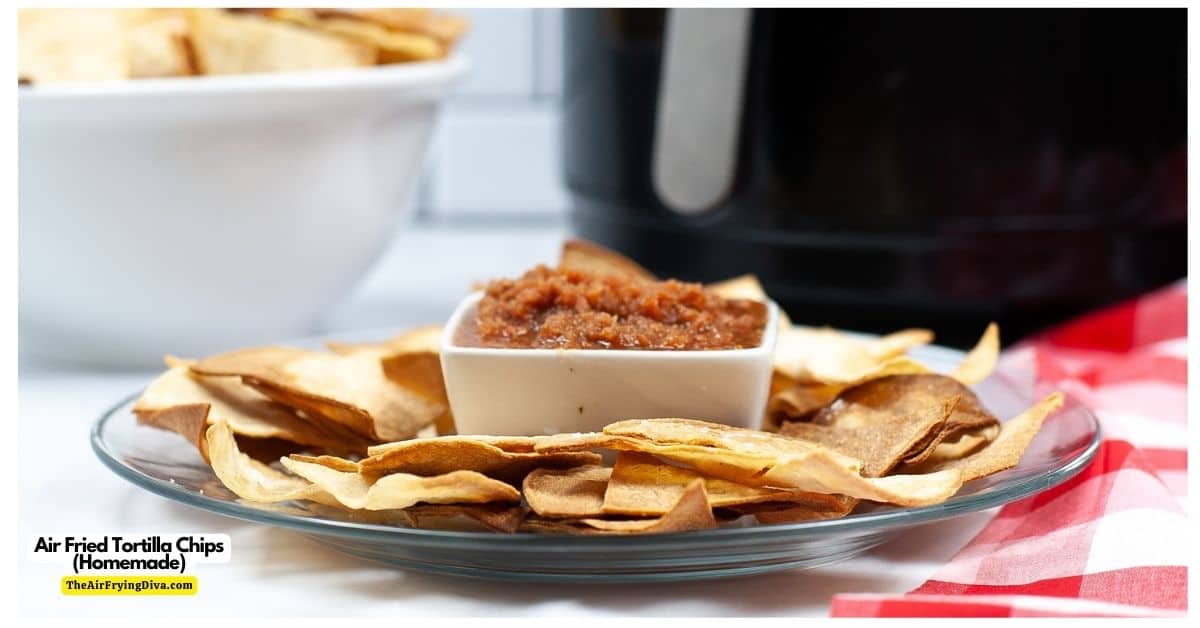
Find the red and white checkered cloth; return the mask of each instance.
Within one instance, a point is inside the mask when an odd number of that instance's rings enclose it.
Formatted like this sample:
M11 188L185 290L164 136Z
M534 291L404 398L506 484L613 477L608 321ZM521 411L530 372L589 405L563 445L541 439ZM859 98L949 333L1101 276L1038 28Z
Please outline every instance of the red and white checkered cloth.
M1180 616L1186 614L1189 531L1185 512L1187 452L1187 289L1185 281L1134 300L1083 317L1018 344L1002 355L1002 367L1034 372L1037 379L1073 395L1092 408L1102 424L1103 444L1092 464L1069 482L1025 500L1008 505L940 571L912 592L903 595L839 594L831 601L832 616Z

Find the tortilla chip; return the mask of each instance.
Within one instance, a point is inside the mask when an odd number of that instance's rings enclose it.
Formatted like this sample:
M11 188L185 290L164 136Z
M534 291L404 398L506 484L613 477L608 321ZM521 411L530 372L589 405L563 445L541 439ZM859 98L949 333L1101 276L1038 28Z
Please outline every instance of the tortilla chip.
M188 23L186 15L182 10L152 9L126 11L128 52L131 78L142 78L184 76L193 74L188 39Z
M168 362L174 364L147 387L132 409L143 423L175 430L191 440L198 429L196 416L202 412L206 423L225 422L237 436L260 440L277 439L336 453L361 454L366 450L367 441L316 425L298 416L290 409L271 400L232 377L201 377L191 373L187 362L169 358ZM273 461L278 455L266 458Z
M531 509L541 517L550 518L579 518L603 515L604 493L613 469L599 465L587 465L564 470L536 469L527 475L523 483L523 494Z
M547 436L505 436L483 435L471 435L466 439L491 445L506 452L517 453L529 453L534 451L536 444L544 440ZM408 441L399 441L375 445L368 448L368 456L377 456L393 450L410 446Z
M328 504L332 501L327 493L304 479L287 475L252 458L239 450L234 434L226 423L218 421L208 428L206 434L206 447L212 469L222 484L239 497L247 501L267 503L304 499Z
M442 325L423 325L405 331L383 341L377 342L350 343L335 341L329 341L325 343L329 350L338 354L348 354L360 351L372 351L382 356L413 351L438 353L443 329Z
M207 358L191 365L192 372L212 376L241 376L244 382L276 401L312 416L319 416L342 425L353 432L376 441L396 441L410 438L447 409L386 379L376 354L365 352L341 355L283 347L259 347L239 350Z
M576 239L569 239L563 245L558 266L559 270L573 270L590 274L623 276L636 281L657 281L656 277L646 269L630 259L614 251L593 243Z
M535 448L538 452L573 451L601 448L648 453L693 467L704 475L751 486L763 486L819 493L837 494L906 506L916 506L940 503L954 494L961 484L958 471L949 470L923 475L866 478L860 475L861 461L817 444L770 433L687 419L638 419L618 422L607 426L603 434L562 434L549 437Z
M998 429L999 420L984 407L973 391L954 378L940 375L923 375L905 376L921 382L931 393L959 397L959 402L938 433L929 438L923 446L914 448L904 459L904 463L918 463L928 458L940 445L943 441L956 439L967 433Z
M851 512L861 500L841 495L829 495L825 501L805 502L765 502L731 506L725 511L734 513L738 516L753 515L759 524L780 524L843 518Z
M918 335L908 331L870 341L860 341L828 328L819 329L792 327L779 333L774 356L774 369L797 383L835 385L848 385L889 374L916 373L931 372L927 367L903 355L893 355L898 347L914 342Z
M311 482L331 495L340 503L348 508L372 510L403 509L421 502L443 504L460 503L519 502L520 494L512 486L471 471L458 471L431 477L423 477L399 473L372 479L350 470L340 470L328 464L308 461L302 457L290 457L279 460L287 469Z
M964 482L990 475L1016 466L1027 447L1039 431L1045 418L1061 407L1065 401L1062 393L1055 392L1015 417L1003 423L995 440L982 449L963 458L913 465L912 469L919 473L938 472L946 470L960 472Z
M206 463L210 463L205 436L209 424L207 420L211 406L207 403L190 403L155 409L139 408L135 405L133 409L138 424L175 432L196 446Z
M537 453L513 453L471 436L447 436L434 438L404 441L391 444L386 450L362 460L360 466L363 474L378 475L397 472L426 476L438 475L458 470L470 470L517 485L535 468L559 469L601 463L601 456L587 452L574 452L553 454Z
M812 422L794 422L785 424L779 433L823 445L863 461L862 474L867 477L882 477L902 462L914 448L924 448L928 440L939 433L959 402L958 394L947 394L939 387L929 384L928 379L941 376L901 375L874 379L842 391L835 401L814 414Z
M418 394L433 402L441 404L447 409L434 420L437 435L455 434L455 426L444 384L440 361L440 344L443 328L439 325L428 325L409 330L381 342L363 343L342 343L333 341L325 343L333 353L344 354L363 352L372 352L380 356L381 364L386 377L409 390Z
M998 433L998 428L981 428L975 432L964 433L959 435L953 440L945 440L937 444L924 458L911 463L907 462L901 468L902 472L909 468L919 468L906 466L914 464L922 464L930 466L938 465L962 458L974 452L995 438L995 434L988 436L990 432Z
M317 14L321 16L341 16L350 17L378 24L394 31L422 34L436 38L446 49L451 46L470 28L466 19L453 15L436 13L427 9L401 8L376 8L372 9L318 9Z
M340 37L352 42L372 47L377 51L377 62L382 64L433 59L444 56L446 51L441 42L432 36L421 33L392 31L376 23L347 17L342 13L300 8L277 8L266 11L266 17L324 32Z
M712 512L712 506L706 492L706 480L697 478L687 484L674 502L660 518L648 520L630 520L626 521L590 518L581 519L580 523L591 528L608 532L631 534L655 534L717 528L717 524Z
M19 9L17 16L17 77L35 84L109 81L126 79L131 76L124 18L119 10L107 9Z
M358 67L375 64L377 54L374 47L333 35L247 13L230 13L215 9L189 9L188 16L190 33L198 69L205 74L241 74Z
M658 518L623 520L592 518L580 518L559 520L532 518L521 528L528 531L558 533L596 535L606 534L617 535L644 534L658 534L717 528L717 522L712 512L712 507L706 495L704 479L696 479L686 487L664 515Z
M446 56L446 48L434 37L420 33L392 31L376 24L350 19L330 17L320 19L318 28L351 41L376 47L378 54L378 63L385 64L436 59Z
M487 504L470 505L456 504L423 504L407 508L402 511L407 524L417 528L437 528L440 521L457 517L467 517L481 524L489 530L505 533L513 533L517 531L529 512L525 507Z
M998 325L994 322L989 324L984 333L976 345L956 368L952 375L957 380L967 385L973 385L982 382L994 371L997 364L1000 350L1000 343Z
M455 434L456 429L445 385L438 351L433 351L407 351L388 355L381 360L381 366L386 378L400 386L421 396L430 403L438 404L446 409L433 420L439 435Z
M320 465L336 471L352 473L361 473L360 463L334 456L325 455L319 456L310 456L294 454L288 457L293 461Z
M931 343L934 338L934 333L927 329L906 329L885 335L867 343L866 346L870 354L877 359L885 359L905 354L913 348Z
M710 503L715 508L727 507L762 502L782 502L803 503L815 508L832 507L837 500L833 495L788 491L747 486L715 478L707 478L691 470L664 463L651 456L634 452L619 452L604 495L603 513L643 517L660 516L668 511L690 483L696 479L703 479Z
M759 301L764 303L770 300L756 275L748 274L706 285L704 289L725 299L743 299ZM780 307L778 317L780 331L791 327L791 322L786 313Z
M805 421L811 419L814 414L834 400L843 389L840 385L806 384L795 384L771 393L768 403L768 420L772 426L779 427L786 421Z

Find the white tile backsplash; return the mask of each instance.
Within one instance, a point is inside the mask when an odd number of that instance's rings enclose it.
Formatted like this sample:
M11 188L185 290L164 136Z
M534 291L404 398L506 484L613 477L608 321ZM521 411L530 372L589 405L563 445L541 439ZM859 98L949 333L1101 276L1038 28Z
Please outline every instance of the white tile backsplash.
M562 60L562 9L460 9L471 21L471 29L461 48L472 64L468 78L457 89L443 113L426 168L418 216L429 218L480 216L511 217L537 215L556 216L566 212L567 202L559 156L559 131Z
M429 212L437 216L492 214L501 215L558 214L566 209L567 201L559 159L559 108L557 102L530 102L524 103L450 106L434 140L432 176L427 180Z
M532 98L535 93L535 52L537 47L536 32L537 17L534 9L464 9L456 11L465 15L471 21L471 27L462 44L461 51L467 55L471 63L470 75L457 91L461 97L484 96L498 96L522 98Z
M538 39L536 87L537 95L544 98L557 98L561 95L562 75L564 65L563 50L563 9L542 9L537 11L537 35Z

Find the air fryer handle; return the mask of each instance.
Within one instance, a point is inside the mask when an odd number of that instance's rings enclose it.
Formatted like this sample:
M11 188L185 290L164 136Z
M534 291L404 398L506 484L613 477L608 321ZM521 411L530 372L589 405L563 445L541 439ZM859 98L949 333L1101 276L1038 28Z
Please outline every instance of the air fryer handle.
M736 171L740 121L750 37L751 9L670 9L666 23L652 159L652 177L655 190L661 202L675 213L690 216L701 215L721 204L731 191Z

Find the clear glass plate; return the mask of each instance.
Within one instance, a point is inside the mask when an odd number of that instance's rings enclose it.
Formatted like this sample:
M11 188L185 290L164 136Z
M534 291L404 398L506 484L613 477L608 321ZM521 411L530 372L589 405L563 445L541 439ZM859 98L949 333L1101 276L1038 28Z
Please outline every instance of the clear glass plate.
M513 534L447 529L413 529L388 519L387 513L353 513L300 502L273 505L242 502L222 485L192 446L172 433L136 425L131 409L136 393L118 403L95 422L90 443L101 461L118 475L151 492L200 509L243 520L294 529L345 553L405 568L445 574L516 581L619 582L670 581L731 577L785 569L813 568L851 558L917 525L991 508L1025 498L1062 483L1083 469L1096 453L1100 442L1099 424L1087 408L1068 395L1064 408L1048 418L1016 468L965 484L956 496L938 505L917 508L865 505L843 519L779 525L746 525L743 521L722 529L660 535L610 537ZM1014 415L1049 390L1034 390L1019 373L997 373L975 388L986 406L1003 419ZM962 358L962 352L930 345L913 351L912 356L939 370L949 370Z

